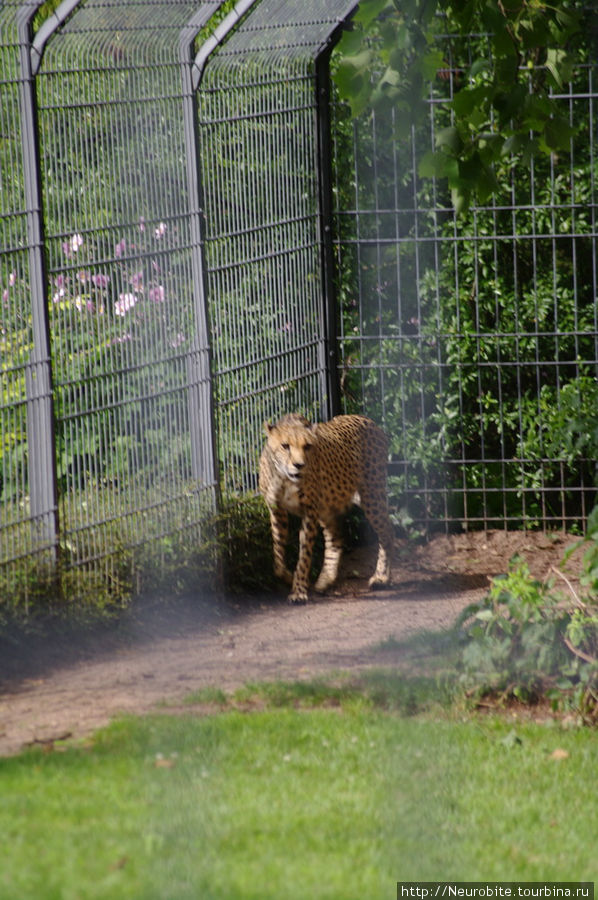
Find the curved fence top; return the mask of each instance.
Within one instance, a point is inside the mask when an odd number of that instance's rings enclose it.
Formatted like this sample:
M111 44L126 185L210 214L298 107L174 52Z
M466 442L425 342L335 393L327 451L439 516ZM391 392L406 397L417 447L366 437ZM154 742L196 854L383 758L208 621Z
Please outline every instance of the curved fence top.
M291 60L298 57L314 59L325 49L332 40L337 28L347 20L358 5L356 0L327 0L326 4L318 0L303 0L299 3L291 3L286 0L263 0L258 2L236 28L230 38L218 53L212 64L220 68L234 67L237 59L250 56L258 57L264 62Z
M88 66L93 65L93 53L107 54L116 67L126 66L130 62L156 61L173 62L173 47L177 45L181 31L191 23L197 32L221 5L220 0L126 0L87 0L78 7L62 27L62 33L65 37L72 36L73 40L68 42L68 51L72 64L83 63ZM65 49L63 45L59 51L64 65ZM48 47L49 54L52 49L51 42Z

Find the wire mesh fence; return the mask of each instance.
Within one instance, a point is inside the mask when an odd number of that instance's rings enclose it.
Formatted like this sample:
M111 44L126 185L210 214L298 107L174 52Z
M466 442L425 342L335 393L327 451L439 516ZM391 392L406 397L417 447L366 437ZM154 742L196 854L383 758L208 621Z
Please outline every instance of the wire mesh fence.
M593 499L595 454L580 429L598 410L596 293L595 65L583 64L559 100L579 129L567 156L532 165L525 176L513 176L505 196L456 220L442 185L419 178L419 162L451 115L448 104L461 70L453 41L446 39L447 69L431 88L428 123L398 142L394 117L372 114L352 123L341 106L330 101L329 59L336 40L357 0L242 0L233 7L213 0L65 0L52 12L47 4L9 0L0 7L0 365L0 586L7 595L29 592L34 571L60 574L73 597L90 590L118 595L131 573L188 560L203 539L205 519L216 509L218 493L254 490L263 421L293 410L324 419L339 410L339 387L345 410L365 412L385 426L392 440L390 491L395 511L425 526L570 525L582 522Z
M111 579L118 576L118 548L154 544L158 553L161 538L199 532L202 486L194 482L191 441L196 424L189 419L190 355L198 340L207 343L207 336L197 334L192 293L191 254L198 251L190 237L183 125L180 111L181 81L178 54L179 33L195 11L195 3L152 3L150 17L146 2L108 3L90 0L75 11L48 43L37 79L40 149L45 168L43 181L56 413L61 530L69 564L77 571L105 559ZM216 4L206 4L206 19Z
M190 398L199 388L192 356L208 344L207 333L198 333L193 296L192 257L201 250L191 237L181 97L182 85L178 47L181 30L192 20L196 31L218 6L217 2L197 3L89 2L59 7L58 22L49 35L31 25L37 4L30 4L29 35L20 28L21 59L33 60L34 71L15 73L21 85L34 81L32 93L15 110L14 135L24 132L24 117L35 123L35 133L23 140L23 158L40 197L26 206L7 197L8 222L20 205L33 223L40 205L40 247L29 232L21 239L41 265L35 276L9 262L8 288L15 315L7 329L11 359L22 359L23 371L15 369L23 400L5 405L2 499L2 561L28 553L34 505L43 487L46 508L37 513L57 516L59 534L43 533L71 580L70 590L75 594L91 586L117 594L136 553L148 560L170 554L178 540L186 547L199 540L201 521L215 487L194 464L194 445L210 444L212 437L193 416ZM32 332L29 290L42 293L49 345L54 434L33 409L26 376L36 358L38 337ZM35 484L34 461L43 445L49 448ZM12 533L18 552L6 543L9 516L18 521ZM11 161L3 160L3 182Z
M338 269L341 277L340 368L345 409L364 409L385 425L392 439L391 490L393 501L404 517L424 527L582 526L595 497L596 457L597 292L595 144L596 140L596 67L593 61L578 65L573 81L556 96L567 121L578 128L567 152L531 161L529 167L505 168L506 187L491 201L456 217L446 186L420 176L421 159L435 147L436 136L454 120L449 102L467 65L471 44L458 47L450 35L440 43L447 67L435 78L429 97L427 121L397 141L400 123L396 117L369 114L351 123L342 107L337 107L335 125L336 191L335 227ZM347 158L355 178L346 178Z
M199 128L206 211L205 251L212 326L215 388L222 459L227 461L222 474L225 490L254 490L264 421L278 418L282 411L299 410L311 417L328 418L332 412L326 305L323 193L327 190L318 159L318 148L327 126L317 90L317 62L326 51L335 31L356 4L337 0L325 4L312 0L297 5L278 0L256 5L209 62L199 90Z
M213 511L220 482L226 491L254 488L263 420L294 408L325 417L330 413L329 308L321 300L330 284L330 252L323 252L323 184L318 162L327 109L318 99L318 60L355 3L259 3L244 0L233 10L231 32L219 2L65 0L54 12L36 2L2 7L12 29L3 48L2 116L15 141L3 148L3 179L14 170L14 191L3 198L3 223L20 234L2 250L2 274L11 305L11 321L3 320L6 355L2 370L13 382L3 394L0 553L5 584L10 590L20 559L44 551L50 572L57 563L74 596L90 588L115 593L134 570L198 542L206 511Z

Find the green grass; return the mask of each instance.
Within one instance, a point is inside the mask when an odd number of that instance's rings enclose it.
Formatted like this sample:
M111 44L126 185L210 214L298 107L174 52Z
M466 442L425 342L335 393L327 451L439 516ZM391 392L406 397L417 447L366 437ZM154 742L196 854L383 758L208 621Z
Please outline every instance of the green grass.
M464 715L424 700L429 711L406 717L388 709L410 708L398 687L376 696L374 677L360 690L334 687L328 695L320 682L314 689L255 686L230 698L221 692L205 692L197 702L219 704L221 711L199 717L163 715L118 721L85 745L59 747L48 753L37 750L0 761L0 896L3 900L123 898L178 900L216 898L373 900L394 897L396 880L593 880L596 875L595 835L598 829L598 806L591 791L598 765L598 744L595 731ZM413 708L427 695L420 683ZM557 747L570 755L560 760L551 756Z

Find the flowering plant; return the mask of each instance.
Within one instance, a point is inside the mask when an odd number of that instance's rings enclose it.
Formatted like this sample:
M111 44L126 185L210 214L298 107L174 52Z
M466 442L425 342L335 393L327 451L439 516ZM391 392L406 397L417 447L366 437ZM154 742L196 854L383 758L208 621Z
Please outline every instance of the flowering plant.
M131 475L152 479L168 453L183 453L181 433L185 428L185 347L190 329L190 305L177 294L180 272L172 270L177 256L168 242L175 229L162 220L150 228L141 217L133 234L120 238L107 254L99 251L78 231L59 244L55 262L49 273L49 308L55 405L58 473L61 490L91 482L130 483ZM0 282L0 346L3 370L13 373L8 394L2 399L12 423L0 452L0 498L19 496L26 481L27 447L23 400L26 396L25 373L32 347L31 314L26 307L28 292L26 281L13 269ZM171 448L173 422L176 426L177 452ZM84 416L86 427L78 427Z

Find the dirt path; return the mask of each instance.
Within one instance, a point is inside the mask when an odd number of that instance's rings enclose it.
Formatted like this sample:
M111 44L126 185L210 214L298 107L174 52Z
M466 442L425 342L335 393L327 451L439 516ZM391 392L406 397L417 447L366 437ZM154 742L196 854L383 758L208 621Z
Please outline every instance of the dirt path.
M0 635L0 755L12 754L26 745L86 735L120 714L154 711L162 701L177 702L193 691L209 685L229 689L254 680L300 679L335 670L350 670L398 662L381 644L391 638L399 640L414 631L447 629L464 606L483 595L491 576L505 571L514 552L524 555L537 576L544 576L571 541L561 534L554 536L494 533L439 538L422 547L398 549L392 590L368 593L365 578L371 564L368 551L357 551L346 556L343 580L331 596L304 606L289 606L282 597L229 601L196 597L172 602L138 602L115 623L95 631L51 631L36 635Z

